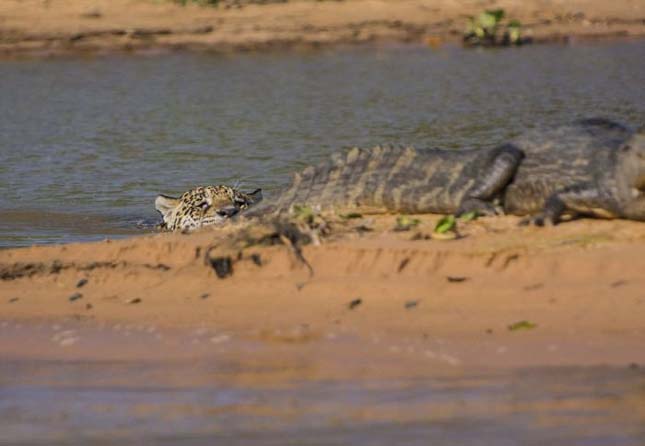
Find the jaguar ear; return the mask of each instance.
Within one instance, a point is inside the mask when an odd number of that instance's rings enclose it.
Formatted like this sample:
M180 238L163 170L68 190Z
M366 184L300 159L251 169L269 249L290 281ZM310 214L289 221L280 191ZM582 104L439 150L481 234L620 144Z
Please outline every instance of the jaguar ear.
M155 202L155 208L162 216L165 222L167 217L169 217L172 212L177 206L179 203L179 199L161 194L156 197Z
M249 197L251 197L252 203L255 204L259 202L263 199L262 191L263 190L258 188L254 191L248 194Z
M257 189L252 192L248 193L242 193L237 197L235 198L234 202L236 206L239 206L245 209L261 201L263 197L261 189Z

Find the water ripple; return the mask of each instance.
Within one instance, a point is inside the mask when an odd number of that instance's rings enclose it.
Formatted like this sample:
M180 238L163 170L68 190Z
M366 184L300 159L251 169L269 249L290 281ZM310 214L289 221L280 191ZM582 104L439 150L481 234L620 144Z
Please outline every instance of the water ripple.
M179 54L144 58L120 56L106 58L0 62L0 109L5 110L0 125L0 210L23 210L39 216L40 210L110 216L117 227L121 216L153 217L152 200L157 192L177 193L196 184L243 181L246 186L273 191L288 180L288 173L308 163L317 162L341 147L389 143L448 148L479 147L497 144L531 126L564 122L583 116L604 115L635 125L642 123L645 110L645 42L570 46L539 46L495 51L470 51L454 48L347 49L306 54L280 53L230 56ZM10 232L27 240L36 228L41 232L38 242L83 240L107 235L104 224L83 233L61 227L49 236L39 219L12 227ZM0 235L0 246L15 245L17 239Z

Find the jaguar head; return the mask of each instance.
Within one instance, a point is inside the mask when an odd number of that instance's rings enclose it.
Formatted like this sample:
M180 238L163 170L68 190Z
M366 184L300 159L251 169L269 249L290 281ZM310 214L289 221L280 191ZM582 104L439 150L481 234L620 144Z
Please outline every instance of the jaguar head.
M155 208L161 214L163 221L161 225L162 229L173 230L193 230L204 226L220 224L260 201L262 197L262 190L258 189L250 193L245 193L231 187L223 185L216 186L205 186L197 187L186 192L177 198L165 195L158 195L155 201Z

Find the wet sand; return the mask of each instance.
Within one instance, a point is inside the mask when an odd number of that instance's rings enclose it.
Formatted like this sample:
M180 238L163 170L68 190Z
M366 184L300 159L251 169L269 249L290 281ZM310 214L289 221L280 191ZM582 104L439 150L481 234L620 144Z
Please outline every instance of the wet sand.
M608 3L600 0L541 1L494 0L484 3L476 1L378 0L316 1L298 0L266 5L251 5L241 8L210 8L191 5L184 7L169 2L140 0L5 0L0 5L0 55L7 57L86 53L95 54L118 51L151 52L185 49L216 52L263 50L274 48L314 48L329 45L369 43L420 43L435 46L445 42L458 40L466 24L467 17L488 8L504 8L509 17L522 21L527 35L538 41L567 41L579 39L638 38L645 36L645 4L638 0L623 0Z
M121 240L0 251L0 442L11 444L116 444L131 442L207 445L216 439L230 444L282 444L286 436L299 444L425 444L496 444L502 439L510 444L643 444L644 397L645 287L645 225L636 222L579 220L550 228L517 227L517 217L487 218L460 224L458 240L427 239L439 216L421 215L421 225L409 231L394 232L395 216L379 215L351 221L338 235L317 245L304 245L301 259L289 245L241 247L229 242L234 227L204 230L193 234L158 234ZM232 268L215 270L213 259L230 259Z
M359 348L362 360L385 350L424 364L496 366L587 365L645 363L645 325L644 265L645 226L637 222L579 220L551 228L519 228L515 217L483 219L463 224L461 240L425 240L437 216L420 216L423 225L408 232L393 232L394 216L372 216L365 221L375 230L365 233L348 232L319 246L306 245L302 253L311 270L286 246L254 246L244 249L223 248L229 229L205 230L191 235L163 234L113 241L0 251L0 312L7 323L71 322L90 325L131 324L173 329L214 329L234 338L270 346L289 345L301 347L297 354L323 358L312 346L327 345L327 340L347 336L370 348L346 347L349 357ZM0 352L3 356L30 357L98 354L75 341L62 350L59 340L27 347L26 343L2 342ZM230 257L233 274L220 278L208 259ZM345 361L331 361L328 373L332 376L347 370ZM393 374L427 373L418 367L401 367L393 364ZM100 357L125 355L119 344L99 352ZM520 321L528 321L536 327L508 328ZM343 353L335 348L328 351L332 358ZM376 373L386 373L386 366Z

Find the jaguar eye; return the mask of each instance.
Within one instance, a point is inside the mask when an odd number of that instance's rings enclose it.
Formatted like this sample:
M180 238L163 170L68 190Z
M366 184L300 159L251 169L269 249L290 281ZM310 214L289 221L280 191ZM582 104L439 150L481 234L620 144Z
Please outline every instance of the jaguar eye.
M201 203L197 206L204 210L208 208L209 206L208 202L205 201Z

